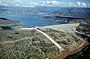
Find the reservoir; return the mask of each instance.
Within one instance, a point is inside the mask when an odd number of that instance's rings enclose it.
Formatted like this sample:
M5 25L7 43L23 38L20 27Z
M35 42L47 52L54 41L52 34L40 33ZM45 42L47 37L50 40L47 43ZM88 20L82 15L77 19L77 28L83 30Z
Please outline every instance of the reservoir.
M38 15L0 15L0 18L8 18L6 19L14 20L22 22L21 26L42 26L53 25L60 24L64 24L66 22L60 22L54 21L46 20L42 18L44 16Z

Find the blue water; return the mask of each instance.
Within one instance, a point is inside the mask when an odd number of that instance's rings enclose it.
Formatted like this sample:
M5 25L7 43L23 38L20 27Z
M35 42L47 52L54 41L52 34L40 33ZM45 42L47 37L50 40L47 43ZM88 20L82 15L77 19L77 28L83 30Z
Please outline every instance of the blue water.
M12 20L16 20L22 22L21 26L40 26L53 25L60 24L64 24L65 22L49 21L51 20L48 20L42 18L47 14L56 10L58 9L56 8L46 8L48 7L44 8L45 7L41 8L43 7L35 8L29 8L15 7L7 7L1 6L0 9L0 11L4 11L12 9L14 10L21 9L19 10L23 9L27 10L26 9L38 10L44 13L45 14L37 15L33 15L21 14L22 15L18 14L1 14L0 12L0 17L2 18L6 18Z
M0 15L0 17L6 18L12 20L16 20L22 22L21 26L40 26L53 25L60 24L64 24L66 22L59 22L47 20L43 19L42 16L38 15Z

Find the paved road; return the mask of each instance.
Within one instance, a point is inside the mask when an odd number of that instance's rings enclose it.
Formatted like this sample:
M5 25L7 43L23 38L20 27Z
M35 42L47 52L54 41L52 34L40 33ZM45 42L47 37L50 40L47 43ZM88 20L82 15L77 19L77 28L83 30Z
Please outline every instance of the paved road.
M35 29L35 30L41 33L47 37L50 41L58 47L60 51L61 51L65 50L55 41L49 36L45 33L44 32L39 30L36 28Z
M39 32L46 36L48 39L60 49L60 51L61 51L65 50L55 41L49 36L45 33L44 32L39 30L40 29L36 29L39 27L34 27L36 28L20 28L20 30L33 30L34 29Z

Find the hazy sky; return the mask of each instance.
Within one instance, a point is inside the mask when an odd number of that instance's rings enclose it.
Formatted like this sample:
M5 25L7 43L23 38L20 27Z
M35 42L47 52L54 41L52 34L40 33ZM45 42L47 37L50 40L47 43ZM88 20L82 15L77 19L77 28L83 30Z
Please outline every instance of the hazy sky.
M90 0L22 0L25 1L33 2L37 2L48 1L55 1L66 2L79 2L90 3Z
M13 5L17 6L15 5L20 6L31 6L29 5L36 6L57 6L70 7L90 7L90 0L0 0L1 1L1 5L11 5L9 6ZM43 1L44 1L44 2L43 3ZM29 3L28 4L28 2L29 2Z

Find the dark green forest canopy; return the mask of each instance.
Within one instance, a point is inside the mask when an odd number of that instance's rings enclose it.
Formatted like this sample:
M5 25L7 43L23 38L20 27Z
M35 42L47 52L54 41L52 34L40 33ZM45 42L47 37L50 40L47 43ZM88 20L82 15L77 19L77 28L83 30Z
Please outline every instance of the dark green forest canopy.
M22 24L18 21L12 20L11 20L4 18L0 18L0 26L14 26Z

